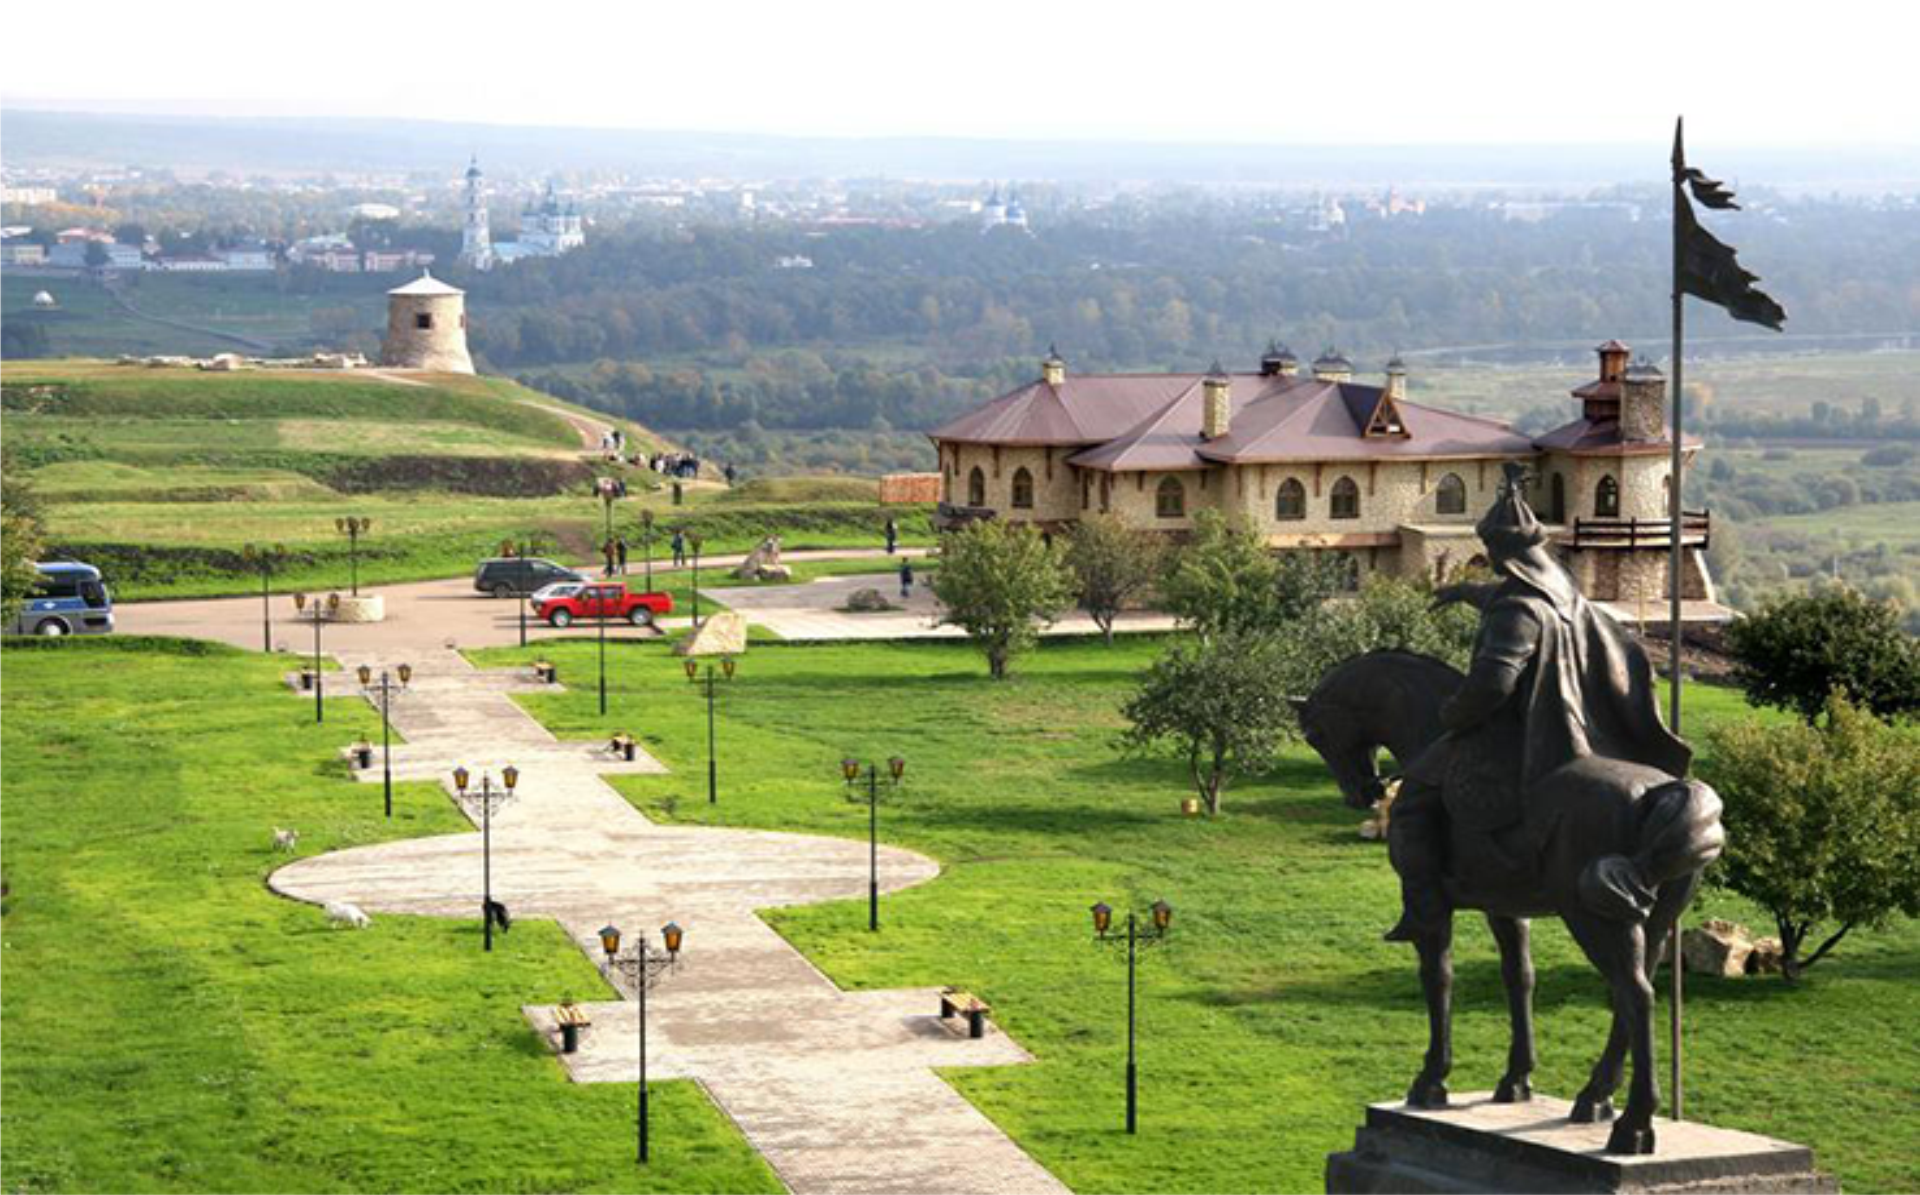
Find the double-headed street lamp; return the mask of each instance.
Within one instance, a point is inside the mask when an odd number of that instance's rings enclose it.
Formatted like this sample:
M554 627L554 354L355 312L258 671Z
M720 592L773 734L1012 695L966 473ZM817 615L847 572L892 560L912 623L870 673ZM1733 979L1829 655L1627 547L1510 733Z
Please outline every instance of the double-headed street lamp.
M661 929L664 953L652 949L644 932L626 953L620 952L621 931L611 923L598 931L606 958L606 973L611 981L616 974L624 978L634 987L637 1005L637 1035L639 1051L639 1083L637 1109L637 1161L643 1164L649 1162L649 1102L647 1067L647 991L662 981L678 966L684 932L676 923L670 922Z
M1137 913L1130 911L1126 914L1126 929L1124 937L1113 931L1114 912L1105 902L1093 904L1091 911L1097 943L1104 946L1116 946L1124 941L1127 952L1128 983L1127 1008L1127 1056L1125 1077L1126 1095L1126 1133L1137 1133L1136 989L1137 958L1139 949L1163 942L1169 935L1173 909L1165 900L1156 900L1149 908L1150 925L1142 928Z
M350 548L351 592L353 596L358 596L357 581L357 548L359 538L370 531L372 521L371 517L359 517L349 516L336 519L336 529L349 538Z
M392 675L383 667L375 684L371 666L362 664L356 671L364 695L371 700L377 695L382 721L383 782L385 801L385 816L390 819L393 814L393 795L390 753L390 704L394 690L393 679L397 676L399 692L404 693L410 683L412 669L409 664L401 663Z
M313 667L316 723L324 722L323 691L323 673L321 667L321 630L327 615L338 609L340 598L337 593L330 593L323 604L316 596L313 600L310 618L314 631ZM308 605L308 595L303 592L297 592L292 595L297 615L304 615Z
M273 649L270 592L270 576L289 554L284 545L256 545L249 543L242 548L242 557L250 565L259 569L262 583L263 617L263 651L270 653Z
M493 812L514 800L519 771L516 767L509 765L502 769L503 790L492 787L490 774L483 774L480 788L470 791L471 773L464 767L457 767L452 774L460 799L477 803L481 808L483 825L483 950L491 951L496 914L490 886L490 820Z
M705 670L705 691L707 711L709 804L717 804L717 768L715 710L715 670L712 663L707 663ZM689 682L697 681L700 671L700 664L696 659L690 657L684 660L684 669ZM728 682L733 678L737 668L736 661L731 657L722 657L721 670Z
M869 763L865 767L867 782L867 802L869 809L869 846L870 872L869 895L869 930L875 932L879 930L879 892L877 862L877 808L880 801L880 771L878 765ZM855 786L861 775L862 765L859 760L850 757L842 760L842 769L849 796L854 796ZM902 757L894 756L887 761L887 768L892 790L896 791L902 782L906 764Z

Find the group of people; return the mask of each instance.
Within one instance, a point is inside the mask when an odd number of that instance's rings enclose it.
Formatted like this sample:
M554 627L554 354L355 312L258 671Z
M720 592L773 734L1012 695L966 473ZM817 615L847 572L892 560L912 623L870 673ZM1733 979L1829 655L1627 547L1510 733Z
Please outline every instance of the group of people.
M661 475L677 479L691 479L697 477L701 466L700 458L691 453L656 453L646 458L645 464L648 469ZM730 465L725 469L730 483L732 475L732 469ZM637 456L635 464L639 463Z
M625 536L617 536L607 539L602 546L602 553L605 559L605 576L624 575L628 560L629 546ZM682 567L687 564L689 557L687 536L683 530L675 529L669 539L672 567Z

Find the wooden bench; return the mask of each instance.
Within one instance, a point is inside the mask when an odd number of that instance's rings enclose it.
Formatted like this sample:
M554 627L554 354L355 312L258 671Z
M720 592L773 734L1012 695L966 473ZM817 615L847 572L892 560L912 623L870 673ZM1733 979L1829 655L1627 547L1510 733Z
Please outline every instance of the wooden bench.
M576 1005L568 1003L557 1006L555 1016L556 1023L560 1031L563 1053L570 1054L576 1052L580 1032L590 1026L591 1022L583 1010Z
M956 988L947 988L941 992L940 1017L944 1022L957 1015L964 1015L968 1020L969 1038L980 1039L985 1037L987 1018L992 1012L990 1005L967 992Z

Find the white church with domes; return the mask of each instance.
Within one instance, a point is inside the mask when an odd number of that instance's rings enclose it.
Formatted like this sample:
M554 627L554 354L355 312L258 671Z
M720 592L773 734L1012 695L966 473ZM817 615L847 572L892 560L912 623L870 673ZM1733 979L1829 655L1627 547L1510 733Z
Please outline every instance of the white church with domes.
M465 174L463 239L460 262L479 271L531 257L556 257L585 245L584 221L573 201L562 202L553 183L549 181L542 199L523 210L519 240L495 243L491 238L483 175L475 157Z

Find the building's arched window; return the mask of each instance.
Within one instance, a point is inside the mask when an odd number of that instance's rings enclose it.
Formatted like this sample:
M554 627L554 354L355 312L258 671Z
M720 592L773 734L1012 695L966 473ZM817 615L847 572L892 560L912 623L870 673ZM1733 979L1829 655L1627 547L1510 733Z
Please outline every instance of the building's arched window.
M1566 497L1564 477L1561 473L1556 472L1550 475L1549 522L1562 523L1566 520Z
M967 505L975 507L981 507L986 505L986 480L982 469L977 466L971 470L968 478Z
M1595 494L1595 516L1601 518L1614 518L1620 515L1620 498L1618 481L1610 474L1602 476L1597 484Z
M1334 519L1357 519L1360 513L1360 496L1359 487L1351 478L1342 477L1333 484L1330 497L1330 517Z
M1302 520L1306 518L1306 494L1304 486L1296 479L1288 478L1278 489L1275 501L1275 516L1277 520L1286 521Z
M1458 515L1466 513L1467 503L1467 490L1464 482L1458 474L1448 473L1440 480L1436 489L1436 510L1439 515Z
M1031 509L1034 503L1033 478L1029 470L1023 466L1014 472L1011 483L1011 506L1017 509Z
M1185 518L1185 487L1177 478L1167 477L1157 486L1155 502L1156 516L1162 518Z

